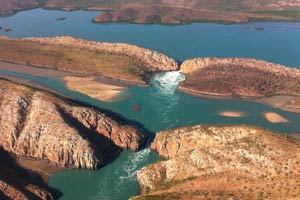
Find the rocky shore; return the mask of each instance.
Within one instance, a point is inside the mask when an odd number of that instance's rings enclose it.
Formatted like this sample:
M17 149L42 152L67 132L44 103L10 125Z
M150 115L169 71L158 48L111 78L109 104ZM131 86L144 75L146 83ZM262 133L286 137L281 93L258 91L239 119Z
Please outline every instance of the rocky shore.
M181 72L186 75L186 81L182 82L179 87L180 90L189 93L202 96L208 96L218 98L242 98L250 100L258 101L269 104L275 107L290 111L300 111L297 104L300 94L300 70L295 68L288 67L281 65L255 59L237 58L195 58L197 59L186 60L181 66Z
M135 151L139 150L146 143L147 137L141 130L134 126L132 126L119 117L113 115L72 101L44 91L11 82L0 78L0 133L2 136L0 142L0 147L6 152L17 158L26 158L41 161L45 161L51 167L57 167L60 169L83 168L88 169L96 169L118 156L123 149L129 149ZM10 185L6 183L4 176L0 185L0 189L5 195L9 195L11 190ZM42 196L35 199L49 199L47 194L40 191ZM21 192L19 197L10 199L21 199ZM6 163L2 163L4 168ZM25 179L24 181L31 181ZM29 170L35 170L34 168ZM26 189L31 190L31 188Z
M294 199L300 196L300 172L298 169L300 165L300 155L295 153L300 150L300 140L283 134L273 132L256 127L237 125L224 125L220 126L206 125L199 125L190 127L182 127L170 130L159 132L151 146L151 149L157 151L165 160L145 167L138 172L137 177L141 187L141 196L131 198L135 200L140 199Z

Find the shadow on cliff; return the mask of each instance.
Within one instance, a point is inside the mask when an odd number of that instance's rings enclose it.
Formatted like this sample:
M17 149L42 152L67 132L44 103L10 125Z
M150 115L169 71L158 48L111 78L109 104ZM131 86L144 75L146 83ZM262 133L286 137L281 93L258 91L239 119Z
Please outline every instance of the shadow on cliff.
M13 155L7 152L0 147L0 180L15 188L17 190L21 192L29 199L39 200L41 198L26 188L28 185L33 184L37 185L41 188L51 193L55 200L62 196L62 193L58 190L50 187L46 184L41 175L36 172L26 169L18 164L16 160ZM7 196L7 195L0 191L0 199L4 200L8 199L12 199ZM52 199L49 195L46 199Z
M123 124L130 125L134 126L140 130L148 137L148 141L147 142L143 147L142 149L146 147L147 147L148 144L152 142L155 136L155 133L150 131L141 123L137 121L129 119L120 114L107 109L102 108L101 109L97 103L90 103L95 101L95 99L81 93L70 91L73 95L80 96L84 97L88 102L82 100L78 100L71 97L62 96L58 94L54 93L50 91L45 91L67 102L69 105L76 106L88 107L96 110L106 115L117 122L122 125Z
M121 148L116 145L108 138L98 133L96 130L90 129L86 127L79 121L70 114L66 112L61 108L57 105L57 109L66 124L67 124L71 127L75 128L82 137L88 141L92 146L95 151L96 149L96 156L98 160L102 161L100 165L94 166L97 168L101 167L111 160L113 160L118 157L122 150Z
M79 121L70 114L64 111L64 109L57 106L57 109L66 124L76 129L81 136L85 139L89 141L90 144L92 144L97 153L96 155L98 159L102 161L100 165L96 166L97 169L106 165L112 162L119 157L123 149L116 145L113 141L106 137L100 134L95 130L87 128ZM122 125L130 125L134 126L143 132L146 136L148 140L142 145L142 149L146 147L154 138L154 134L146 130L143 125L135 121L127 120L123 118L119 115L110 111L104 110L98 108L92 107L92 108L101 112L105 114L109 117L117 122ZM81 105L80 106L90 107L92 106L81 102L75 102Z

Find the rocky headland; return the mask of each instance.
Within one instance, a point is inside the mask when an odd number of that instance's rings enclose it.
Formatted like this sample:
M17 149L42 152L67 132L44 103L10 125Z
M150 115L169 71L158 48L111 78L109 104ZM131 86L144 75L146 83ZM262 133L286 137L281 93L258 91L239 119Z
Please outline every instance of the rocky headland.
M143 199L259 199L297 199L300 195L300 154L294 153L300 151L300 140L289 136L255 127L238 125L199 125L190 127L180 127L175 129L159 132L151 146L151 149L156 151L167 160L155 163L143 168L138 172L137 177L141 187L141 195L133 198L134 200Z
M186 81L181 83L179 89L185 92L198 95L209 96L219 98L227 97L234 98L244 98L252 100L258 100L276 107L291 111L300 111L297 106L297 104L300 94L300 70L295 68L288 67L281 65L255 59L237 58L195 58L197 59L186 60L181 66L181 72L186 75ZM276 101L272 99L276 97Z
M118 156L123 149L138 150L146 144L147 136L137 127L129 125L126 121L115 115L78 103L66 98L61 97L52 93L33 88L2 79L0 79L0 132L1 136L0 143L0 147L9 155L19 162L17 166L22 166L31 171L40 172L42 165L45 171L52 168L65 169L77 168L92 169L97 169ZM24 179L7 166L7 162L0 162L1 171L0 176L0 195L5 195L12 199L26 199L21 195L25 195L29 199L50 199L51 194L44 189L39 190L39 186L29 184L32 179ZM32 198L25 193L29 191L40 196L38 198ZM33 166L36 161L42 161L43 165L38 163L38 166ZM22 164L22 160L33 160L31 162ZM7 172L2 175L2 168Z
M78 73L80 75L100 75L117 80L139 84L144 84L148 82L152 74L156 72L178 70L179 66L175 60L155 51L133 45L120 43L103 43L83 40L65 36L65 37L42 38L31 38L15 39L4 37L0 37L0 60L8 62L18 63L42 68L55 69L63 71Z

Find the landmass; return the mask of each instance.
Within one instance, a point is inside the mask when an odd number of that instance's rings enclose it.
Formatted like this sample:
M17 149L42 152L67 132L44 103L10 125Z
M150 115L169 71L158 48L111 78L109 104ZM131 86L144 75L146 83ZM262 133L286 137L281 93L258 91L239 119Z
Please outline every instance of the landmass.
M143 48L133 45L117 43L104 43L88 41L69 37L39 38L34 38L14 39L6 37L0 37L0 69L35 75L60 78L65 81L67 87L71 90L77 91L96 99L109 102L125 98L129 95L126 91L128 85L148 85L150 78L154 73L179 69L179 65L175 60L155 51Z
M9 15L19 11L41 7L48 9L59 9L68 11L81 9L105 11L95 18L93 22L118 22L122 21L137 23L155 23L178 24L187 23L197 21L209 21L225 23L241 23L253 21L300 21L300 0L270 0L272 1L258 0L253 1L251 0L238 1L230 0L216 0L212 1L208 0L144 0L94 0L90 1L68 0L25 0L21 1L15 0L2 0L0 3L0 15Z
M105 43L89 41L68 37L38 38L30 38L16 39L4 37L0 37L0 60L3 61L27 65L37 67L77 73L81 75L100 75L114 79L139 84L146 84L154 72L158 72L174 70L179 70L179 65L175 60L155 51L128 44L116 43Z
M197 59L186 60L181 66L181 72L186 75L186 80L182 82L179 87L180 90L191 94L216 98L235 98L246 99L266 103L274 107L296 112L300 112L299 106L300 90L300 70L298 69L255 59L237 58L195 58Z
M237 58L198 58L187 60L181 64L165 55L155 51L128 44L116 43L105 43L89 41L64 36L51 38L32 38L14 39L6 37L0 37L0 68L6 70L27 73L34 75L59 77L64 81L69 89L80 92L103 101L112 101L128 97L127 86L134 85L149 85L150 77L159 72L180 70L186 76L186 80L180 83L179 90L190 94L209 98L249 100L267 104L273 107L292 112L300 112L300 70L295 68L255 59Z
M300 195L300 173L299 169L300 165L300 154L296 154L300 149L300 140L294 137L256 127L239 125L198 125L187 127L181 127L169 130L158 132L150 148L156 151L166 160L152 164L141 169L136 175L141 187L141 196L133 197L132 200L173 199L267 199L297 199Z
M142 130L135 126L130 125L123 119L115 114L103 110L99 110L50 92L19 84L4 79L0 79L0 133L2 136L0 142L0 148L5 156L1 156L1 160L5 158L12 160L14 164L11 170L5 161L0 162L0 165L6 173L0 173L0 195L5 195L12 199L51 199L53 196L48 188L40 187L46 184L42 181L47 179L53 172L65 169L79 168L90 169L97 169L116 158L124 148L136 151L142 148L146 143L147 137ZM22 168L27 174L34 174L42 179L35 185L30 177L24 177L21 170L20 174L13 172L15 168ZM16 176L15 180L12 176Z

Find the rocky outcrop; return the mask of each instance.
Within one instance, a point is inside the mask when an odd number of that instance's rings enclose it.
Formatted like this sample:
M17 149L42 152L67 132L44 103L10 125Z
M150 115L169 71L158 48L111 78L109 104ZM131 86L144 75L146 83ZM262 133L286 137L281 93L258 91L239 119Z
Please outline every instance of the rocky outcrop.
M123 120L90 107L82 106L67 99L63 99L50 93L31 88L0 79L0 133L1 137L0 142L0 146L6 151L14 154L18 156L24 156L34 158L40 160L46 160L55 165L67 168L78 168L95 169L102 165L106 160L111 159L123 149L139 150L146 141L146 136L137 128L129 125Z
M176 128L176 129L159 132L150 148L156 151L167 160L156 163L149 166L145 167L136 174L141 187L142 195L132 199L200 199L293 199L300 196L300 171L298 170L300 166L300 154L294 153L300 151L300 140L281 134L254 127L237 125L225 126L200 125L196 126Z
M161 71L173 71L179 69L179 65L174 59L170 58L163 54L149 49L144 48L129 44L121 43L106 43L96 42L79 39L74 38L67 36L61 36L63 37L43 38L26 38L22 40L36 41L41 43L52 44L65 45L72 46L78 48L90 49L94 50L103 51L110 53L126 55L134 58L138 60L143 63L143 67L152 72Z
M273 63L261 60L244 58L222 58L208 57L206 58L197 58L184 61L182 65L181 66L181 72L187 74L189 74L197 71L202 69L214 66L228 66L233 65L237 67L245 67L258 70L263 70L280 74L288 76L296 77L300 77L300 70L291 67L287 67L283 65Z
M181 72L186 74L186 81L180 85L180 89L188 92L212 95L235 96L258 97L277 95L300 95L300 70L298 69L286 67L281 65L254 59L238 58L226 58L222 59L218 58L198 58L196 59L188 60L183 63L181 67Z

